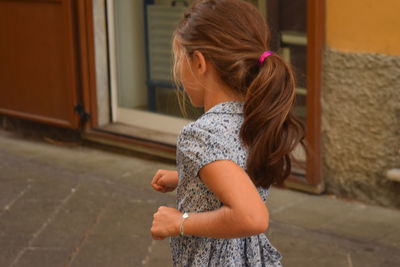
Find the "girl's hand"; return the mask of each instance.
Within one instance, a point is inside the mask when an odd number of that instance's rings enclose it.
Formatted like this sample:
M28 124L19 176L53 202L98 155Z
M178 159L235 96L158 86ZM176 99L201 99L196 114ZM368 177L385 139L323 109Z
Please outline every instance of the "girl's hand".
M152 187L156 190L163 193L173 191L177 187L179 180L177 171L165 170L161 169L156 172L156 173L152 179L151 184Z
M158 210L153 216L153 221L151 229L151 235L154 240L162 240L166 238L166 237L175 236L179 235L179 229L182 218L182 213L175 209L168 207L162 206L158 208Z

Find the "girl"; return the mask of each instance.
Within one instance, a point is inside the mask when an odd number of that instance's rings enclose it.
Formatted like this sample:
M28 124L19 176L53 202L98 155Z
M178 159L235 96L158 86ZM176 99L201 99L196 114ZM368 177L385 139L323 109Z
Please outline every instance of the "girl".
M263 233L268 227L269 215L265 203L270 185L284 180L290 173L291 168L290 153L304 138L303 126L293 115L295 97L295 82L290 67L277 55L268 51L269 31L263 19L254 6L241 0L201 0L195 2L187 11L174 33L173 46L175 60L174 71L194 106L204 107L205 113L196 121L184 127L177 140L177 171L159 170L153 178L151 183L154 189L164 193L177 188L177 209L161 206L155 214L151 230L152 237L158 241L171 236L172 259L175 266L280 266L281 255L270 243Z

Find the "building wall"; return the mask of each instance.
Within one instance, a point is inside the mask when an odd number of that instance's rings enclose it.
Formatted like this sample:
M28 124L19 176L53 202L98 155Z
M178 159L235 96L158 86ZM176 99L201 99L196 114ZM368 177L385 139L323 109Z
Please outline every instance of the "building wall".
M374 0L326 0L326 39L328 47L348 52L362 52L379 53L393 55L400 55L400 19L399 15L400 7L400 1L396 0L382 0L378 1Z
M400 184L386 179L385 171L391 168L400 168L400 74L400 18L397 13L400 8L400 1L390 0L375 1L371 0L326 0L326 50L324 55L322 97L322 138L323 172L328 192L373 203L400 207L398 195L400 191Z

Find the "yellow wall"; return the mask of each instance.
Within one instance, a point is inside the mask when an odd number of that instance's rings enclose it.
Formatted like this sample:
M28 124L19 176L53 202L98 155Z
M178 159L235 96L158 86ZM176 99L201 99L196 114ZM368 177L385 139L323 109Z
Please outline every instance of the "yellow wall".
M326 29L327 47L352 52L369 52L396 55L400 55L400 0L326 0Z

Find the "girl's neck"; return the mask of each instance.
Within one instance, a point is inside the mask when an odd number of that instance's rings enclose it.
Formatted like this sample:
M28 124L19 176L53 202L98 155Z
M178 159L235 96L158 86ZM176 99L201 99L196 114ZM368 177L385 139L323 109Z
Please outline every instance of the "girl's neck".
M206 91L204 97L204 110L205 112L216 105L225 102L235 101L242 102L244 101L243 97L239 94L235 93L232 89L224 84L219 83L214 85L213 89L209 90Z
M236 92L223 81L217 73L213 65L208 63L207 68L207 72L201 77L204 90L203 93L203 106L205 112L214 106L221 103L225 102L236 101L243 102L244 98L241 94Z
M237 97L220 97L218 98L211 98L205 99L204 104L204 111L206 112L210 109L216 105L221 104L219 103L229 102L233 101L242 102L242 99Z

